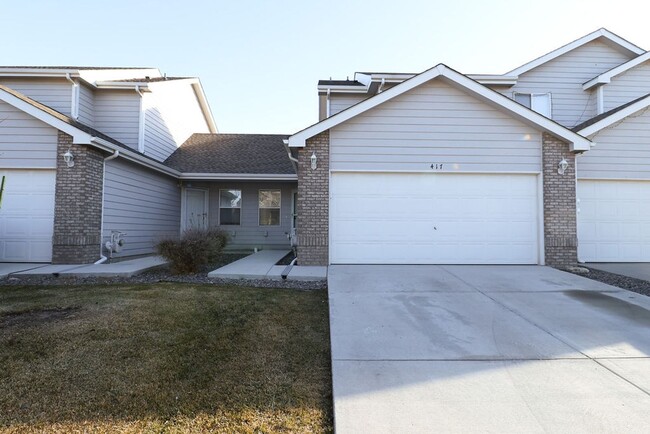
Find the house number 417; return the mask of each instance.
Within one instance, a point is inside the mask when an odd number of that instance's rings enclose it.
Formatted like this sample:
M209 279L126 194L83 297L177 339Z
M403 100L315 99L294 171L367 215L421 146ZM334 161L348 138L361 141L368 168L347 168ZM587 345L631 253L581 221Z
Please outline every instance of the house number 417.
M442 170L443 168L443 164L441 163L435 163L431 164L430 168L434 170Z

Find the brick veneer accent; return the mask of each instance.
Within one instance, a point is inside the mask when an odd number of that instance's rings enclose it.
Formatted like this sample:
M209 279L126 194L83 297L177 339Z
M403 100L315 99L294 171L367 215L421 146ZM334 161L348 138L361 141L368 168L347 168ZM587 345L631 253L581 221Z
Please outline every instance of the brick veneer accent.
M298 201L297 212L298 260L300 265L328 265L329 209L329 130L307 140L305 147L300 149L298 153ZM317 169L312 170L310 159L314 151L317 157Z
M102 207L103 157L101 152L86 146L72 144L72 137L59 131L58 136L54 227L52 263L56 264L67 263L91 263L99 259L99 253ZM74 156L74 166L69 168L63 160L62 156L69 149Z
M543 169L543 185L545 260L546 264L555 267L564 267L575 264L577 259L576 190L575 157L570 151L568 144L544 132L542 149ZM558 173L558 163L564 158L570 164L563 176Z

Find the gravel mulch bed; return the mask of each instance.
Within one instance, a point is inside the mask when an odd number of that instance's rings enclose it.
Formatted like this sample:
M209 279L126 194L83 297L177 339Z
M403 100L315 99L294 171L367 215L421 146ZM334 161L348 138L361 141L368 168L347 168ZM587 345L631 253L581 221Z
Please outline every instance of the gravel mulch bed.
M650 282L643 280L607 272L583 266L583 268L587 268L589 272L585 274L577 273L573 273L587 278L624 289L632 291L643 295L650 296Z
M10 277L0 281L0 286L6 285L21 286L25 285L66 286L91 285L120 284L140 284L166 282L181 283L206 284L271 288L281 288L307 290L325 289L327 285L326 281L267 280L239 279L209 279L207 273L249 255L245 254L223 254L220 261L206 266L202 272L183 275L173 275L168 268L161 268L148 271L133 277L84 277L86 278L43 276L45 277L31 276Z

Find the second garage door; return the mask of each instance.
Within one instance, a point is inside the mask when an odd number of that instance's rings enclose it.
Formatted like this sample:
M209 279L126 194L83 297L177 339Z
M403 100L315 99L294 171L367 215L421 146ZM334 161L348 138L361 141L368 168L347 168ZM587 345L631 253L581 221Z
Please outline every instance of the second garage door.
M577 194L579 201L578 223L579 259L586 262L650 262L650 181L588 180L579 180Z
M536 264L539 262L537 175L435 174L371 173L341 173L332 174L330 187L331 197L330 224L330 262L336 264Z

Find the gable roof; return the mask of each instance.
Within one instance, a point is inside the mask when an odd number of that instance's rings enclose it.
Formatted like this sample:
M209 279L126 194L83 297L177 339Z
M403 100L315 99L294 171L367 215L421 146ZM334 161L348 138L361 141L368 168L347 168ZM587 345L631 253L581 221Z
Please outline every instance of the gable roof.
M86 144L111 152L119 151L121 156L151 168L171 175L178 176L176 171L155 160L108 136L93 128L86 125L23 94L0 84L0 100L69 135L73 137L73 144Z
M289 137L288 141L289 147L304 147L307 139L336 126L389 100L429 81L438 77L443 77L452 83L479 98L496 105L506 111L512 116L537 127L557 137L570 143L572 151L586 151L590 149L590 141L559 124L527 108L522 105L450 68L442 63L432 68L383 92L356 104Z
M267 134L217 134L195 133L172 154L166 159L165 164L183 173L181 178L209 178L210 173L214 178L225 179L242 179L293 180L298 179L293 165L289 159L287 150L284 144L287 135Z
M589 136L620 121L633 114L650 106L650 94L647 94L630 102L615 108L609 111L599 115L573 128L574 131L584 136Z
M597 85L610 83L612 78L625 72L646 61L650 60L650 52L646 52L638 56L599 75L583 84L583 90L587 90Z
M544 55L508 72L503 75L513 75L518 76L532 69L556 58L564 54L601 37L633 54L640 55L646 51L604 28L599 29Z

